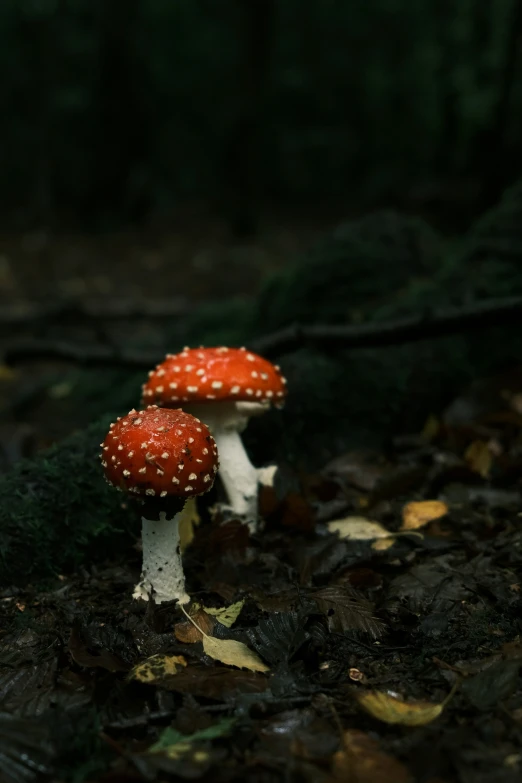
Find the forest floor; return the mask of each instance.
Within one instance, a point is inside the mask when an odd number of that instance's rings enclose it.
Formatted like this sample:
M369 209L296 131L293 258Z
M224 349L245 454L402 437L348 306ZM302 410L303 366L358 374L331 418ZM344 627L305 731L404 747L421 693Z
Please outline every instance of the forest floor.
M131 598L140 570L140 541L135 542L135 557L59 575L46 589L2 587L0 598L0 783L60 782L117 783L186 780L233 783L510 783L519 780L522 768L521 606L522 526L522 388L513 386L507 398L504 377L485 398L467 394L455 400L446 416L429 418L422 434L405 436L400 432L383 450L347 452L316 474L295 474L282 465L271 487L262 488L259 507L265 530L253 536L238 521L211 520L205 506L183 559L192 603L186 617L176 605L155 606ZM217 226L213 242L200 243L200 229L186 232L192 239L147 240L133 236L82 241L36 237L0 242L0 306L15 319L1 324L0 348L42 329L31 308L64 299L79 303L169 299L184 307L218 297L255 294L264 277L310 244L325 225L267 232L257 248L231 243ZM0 365L2 470L24 454L30 455L74 428L74 421L60 419L67 365L33 362L13 368ZM88 341L101 336L93 318L49 333ZM158 326L133 317L121 323L146 345L154 345Z
M277 472L272 486L263 487L259 501L265 530L251 537L242 523L211 521L205 507L183 559L192 602L186 615L174 604L153 605L130 597L140 569L140 542L131 562L110 562L60 577L48 590L4 588L0 598L0 766L3 783L29 783L37 780L109 782L183 780L266 783L509 783L519 780L522 766L521 610L522 523L521 518L522 414L514 397L511 406L476 417L476 399L466 395L455 401L460 423L431 417L420 436L397 436L383 452L347 452L315 475L296 475L285 469Z

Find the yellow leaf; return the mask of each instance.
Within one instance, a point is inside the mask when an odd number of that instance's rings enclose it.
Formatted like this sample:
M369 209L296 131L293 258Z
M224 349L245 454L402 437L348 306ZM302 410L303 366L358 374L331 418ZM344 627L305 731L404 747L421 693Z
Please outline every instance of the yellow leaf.
M477 440L470 444L465 453L465 460L473 471L478 473L484 478L488 478L492 465L493 457L488 445L485 441Z
M449 695L441 704L435 704L422 701L406 702L401 700L396 694L379 691L366 691L355 695L359 705L375 718L389 724L398 724L410 726L423 726L433 721L441 714L453 691Z
M226 607L216 609L214 608L202 607L206 613L216 618L217 621L223 625L229 628L233 625L240 613L244 605L244 599Z
M386 538L392 535L388 530L378 523L359 516L350 516L342 519L332 521L327 524L328 530L333 533L337 532L342 539L357 540L369 540L382 538Z
M242 643L234 640L223 640L208 636L203 636L203 649L207 655L226 664L240 668L246 668L252 671L265 672L270 669L255 653Z
M449 509L444 502L436 500L426 500L428 501L412 502L405 505L402 512L403 522L400 530L411 530L423 527L430 522L446 515Z
M138 680L139 682L152 684L168 675L174 675L187 665L186 659L182 656L166 656L158 654L150 657L141 663L136 665L129 674L129 678Z
M385 551L390 548L394 545L396 539L393 537L388 537L390 538L375 540L371 545L371 549L375 551Z
M430 414L427 419L421 432L421 438L429 442L433 441L435 437L436 438L440 431L440 423L438 419L432 414Z
M186 501L179 520L179 529L180 549L183 553L193 540L194 538L194 528L200 524L201 520L197 510L196 498L190 498Z
M13 381L17 374L12 368L7 365L0 363L0 381Z

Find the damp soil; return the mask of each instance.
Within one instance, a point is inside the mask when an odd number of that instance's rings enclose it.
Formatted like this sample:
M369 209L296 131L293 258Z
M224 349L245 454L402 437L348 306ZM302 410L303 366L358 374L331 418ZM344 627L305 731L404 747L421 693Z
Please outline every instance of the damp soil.
M421 435L396 437L381 451L349 451L314 474L297 473L282 464L259 496L264 530L252 536L239 520L212 517L204 502L199 506L200 520L183 557L191 601L184 614L177 605L133 600L132 591L140 570L140 542L136 539L132 557L99 561L74 573L63 573L43 586L6 587L0 595L0 778L3 783L28 783L41 780L110 783L181 780L270 782L439 783L501 783L519 780L522 763L521 601L522 529L521 505L522 419L515 398L503 410L477 414L473 401L464 397L454 405L461 417L431 417ZM244 645L224 652L225 639Z

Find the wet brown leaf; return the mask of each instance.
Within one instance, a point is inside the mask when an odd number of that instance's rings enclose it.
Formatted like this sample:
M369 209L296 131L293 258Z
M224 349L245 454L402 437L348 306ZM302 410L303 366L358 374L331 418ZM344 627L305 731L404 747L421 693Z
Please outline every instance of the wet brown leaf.
M385 627L382 622L373 616L373 606L363 597L358 595L350 588L340 585L332 585L314 591L309 594L312 599L316 601L319 608L328 618L329 627L333 630L340 632L357 630L368 634L375 639L379 638L384 633Z
M211 635L217 621L202 608L198 606L191 608L191 617L195 620L196 625L187 619L176 623L174 627L174 633L179 642L186 643L193 643L201 641L203 637L201 631Z
M265 674L217 666L213 667L193 665L182 669L178 674L171 676L166 676L159 684L167 690L183 693L196 697L219 699L232 697L236 693L260 693L267 689L269 680Z
M398 760L381 750L378 741L359 730L351 729L343 733L343 748L335 753L332 760L333 781L338 781L344 783L410 783L413 779L406 767Z

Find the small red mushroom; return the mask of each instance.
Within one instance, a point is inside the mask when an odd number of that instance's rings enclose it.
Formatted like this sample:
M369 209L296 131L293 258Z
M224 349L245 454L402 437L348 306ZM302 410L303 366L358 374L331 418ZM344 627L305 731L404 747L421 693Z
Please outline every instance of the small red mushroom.
M263 413L273 404L281 408L286 396L286 381L278 367L262 357L243 348L237 349L224 347L202 348L195 349L186 348L179 354L171 354L149 374L149 378L142 388L143 401L163 406L181 405L205 421L215 438L220 456L220 475L229 498L230 510L236 515L245 519L250 528L255 531L257 527L257 497L258 473L248 458L240 437L251 416Z
M175 410L152 405L141 411L132 410L112 424L102 445L101 460L107 481L143 503L142 528L143 564L141 581L133 596L148 599L153 592L156 603L174 600L184 603L189 600L186 590L179 545L179 521L186 499L210 491L219 465L216 444L206 425L193 416L179 409Z

